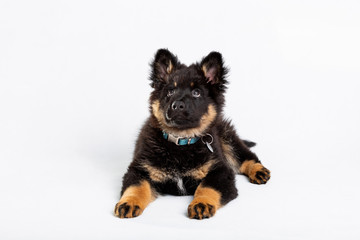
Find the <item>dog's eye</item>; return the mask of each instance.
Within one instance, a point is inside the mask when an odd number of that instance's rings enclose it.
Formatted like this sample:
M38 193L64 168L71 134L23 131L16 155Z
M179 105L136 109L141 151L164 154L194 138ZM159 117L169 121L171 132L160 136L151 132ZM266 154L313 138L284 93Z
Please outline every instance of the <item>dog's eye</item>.
M170 97L173 95L174 95L175 91L174 89L169 89L171 90L168 90L167 96Z
M192 96L196 98L200 97L201 94L199 89L195 89L193 90L192 91Z

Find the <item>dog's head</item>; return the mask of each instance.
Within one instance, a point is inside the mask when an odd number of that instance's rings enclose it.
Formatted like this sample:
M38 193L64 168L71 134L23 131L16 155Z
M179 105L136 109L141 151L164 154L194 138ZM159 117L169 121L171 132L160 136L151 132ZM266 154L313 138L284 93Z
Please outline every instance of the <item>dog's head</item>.
M227 70L224 66L223 60L221 54L217 52L211 52L208 56L204 57L200 63L196 63L189 66L180 63L175 55L165 49L159 49L151 65L152 70L150 78L153 89L150 99L151 111L162 129L167 132L182 137L187 137L202 136L206 131L215 121L218 115L221 113L224 102L224 94L227 82L225 78Z

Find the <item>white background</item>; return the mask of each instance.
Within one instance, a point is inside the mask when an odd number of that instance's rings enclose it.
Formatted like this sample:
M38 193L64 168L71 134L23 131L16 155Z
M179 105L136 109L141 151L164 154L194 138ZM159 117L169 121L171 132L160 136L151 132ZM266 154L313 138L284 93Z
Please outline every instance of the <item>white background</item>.
M359 153L360 133L360 1L119 1L2 1L0 6L0 239L253 239L360 239ZM113 208L119 197L122 177L131 159L138 131L148 115L148 97L151 90L148 79L149 63L157 49L162 47L170 48L186 65L199 60L213 50L220 51L231 70L225 112L233 121L240 135L259 144L254 149L266 167L272 171L272 177L268 184L260 186L250 184L244 176L237 176L239 197L218 211L214 218L202 221L190 220L185 215L191 197L162 196L151 204L139 218L123 220L113 216Z

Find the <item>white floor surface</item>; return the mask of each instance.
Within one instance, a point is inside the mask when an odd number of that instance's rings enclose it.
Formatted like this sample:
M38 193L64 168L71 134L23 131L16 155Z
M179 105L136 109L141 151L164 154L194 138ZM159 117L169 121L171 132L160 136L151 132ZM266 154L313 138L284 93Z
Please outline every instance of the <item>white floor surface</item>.
M76 1L0 1L0 239L253 239L360 239L359 145L360 139L360 1L263 1ZM131 219L119 219L113 216L113 208L119 197L122 176L131 160L137 134L148 114L148 97L151 90L148 79L149 63L157 49L169 47L186 65L199 60L213 50L220 51L231 70L225 112L232 120L241 136L259 143L254 149L266 167L272 171L272 177L267 185L251 185L244 176L237 176L238 198L219 210L213 218L202 221L188 219L185 212L192 197L161 196L150 205L139 218Z

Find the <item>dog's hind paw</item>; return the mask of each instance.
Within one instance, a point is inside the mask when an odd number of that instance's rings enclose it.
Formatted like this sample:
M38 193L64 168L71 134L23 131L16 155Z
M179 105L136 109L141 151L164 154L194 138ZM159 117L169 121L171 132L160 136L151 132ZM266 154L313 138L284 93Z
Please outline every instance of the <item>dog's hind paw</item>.
M240 173L244 174L244 175L248 176L250 182L256 184L265 184L270 178L270 171L266 168L259 162L257 162L254 160L245 160L240 167Z
M270 171L264 167L264 166L260 164L262 166L254 167L254 168L251 172L249 176L249 179L251 183L258 184L265 184L270 178Z

